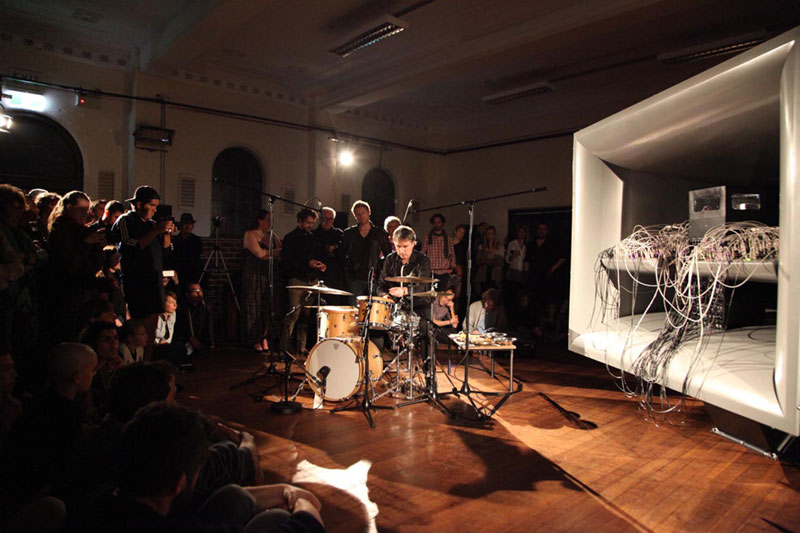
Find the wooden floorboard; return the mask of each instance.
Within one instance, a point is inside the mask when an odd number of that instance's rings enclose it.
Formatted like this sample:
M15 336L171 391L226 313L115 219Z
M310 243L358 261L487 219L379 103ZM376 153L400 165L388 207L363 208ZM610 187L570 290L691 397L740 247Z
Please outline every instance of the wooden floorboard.
M323 504L322 516L329 531L531 531L794 531L800 518L800 471L790 463L772 461L710 433L710 422L699 402L689 403L689 417L676 416L661 426L644 419L634 400L624 396L604 366L552 346L530 359L515 361L515 373L523 384L523 391L511 397L490 420L454 419L425 403L373 414L377 428L370 428L363 413L305 409L297 415L272 415L269 400L253 401L255 394L276 381L268 376L247 387L228 389L264 367L259 355L233 348L222 348L198 361L194 373L181 375L179 401L252 432L257 438L261 466L268 481L295 481L318 494ZM485 372L470 370L470 382L476 389L502 390L506 382L493 382ZM475 417L463 398L446 397L444 404L461 415ZM506 377L507 359L499 357L498 368ZM266 392L266 398L277 398L282 391L274 388ZM299 399L310 406L311 395L304 392ZM396 401L386 396L378 402L389 406ZM440 376L441 391L452 387ZM446 355L439 355L446 369Z

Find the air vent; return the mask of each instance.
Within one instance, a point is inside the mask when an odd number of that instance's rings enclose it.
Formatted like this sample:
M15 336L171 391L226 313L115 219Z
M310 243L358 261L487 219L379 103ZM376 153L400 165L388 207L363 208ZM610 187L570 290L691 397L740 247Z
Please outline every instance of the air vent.
M401 32L408 27L407 23L397 18L390 15L385 15L371 23L364 26L331 46L328 51L337 55L343 58L346 57L355 51L372 45L384 39Z
M768 38L766 32L758 32L722 41L717 41L708 43L698 46L679 50L672 52L661 54L657 56L662 63L671 64L694 61L742 52L760 44Z
M97 198L104 198L110 200L115 198L115 173L112 171L102 171L101 169L98 173Z
M482 97L482 101L494 105L500 105L511 101L538 95L548 94L553 92L553 86L548 82L540 82L530 85L524 86Z
M192 176L181 175L179 178L179 206L187 208L193 208L195 205L196 179Z
M286 185L283 187L282 194L283 198L292 202L295 202L296 194L296 189L292 186ZM295 206L287 202L283 202L285 214L294 214L296 209Z

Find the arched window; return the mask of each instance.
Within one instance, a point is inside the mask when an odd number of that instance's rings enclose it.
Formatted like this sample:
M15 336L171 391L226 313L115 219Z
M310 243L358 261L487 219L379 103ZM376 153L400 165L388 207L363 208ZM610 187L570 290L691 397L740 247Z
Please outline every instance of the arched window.
M229 237L240 237L255 217L257 211L262 208L263 172L260 164L256 157L247 149L239 147L233 147L224 150L218 155L213 164L212 173L212 178L224 180L221 182L214 182L212 186L212 217L221 217L220 230L220 236Z
M10 183L24 190L35 188L41 188L61 194L74 190L83 190L83 160L79 147L70 133L55 121L43 115L22 111L9 112L13 119L13 125L9 133L0 134L0 182Z
M371 170L365 175L362 186L362 199L370 204L371 210L371 219L374 224L382 228L384 220L388 215L395 215L395 188L393 180L383 169L376 168Z

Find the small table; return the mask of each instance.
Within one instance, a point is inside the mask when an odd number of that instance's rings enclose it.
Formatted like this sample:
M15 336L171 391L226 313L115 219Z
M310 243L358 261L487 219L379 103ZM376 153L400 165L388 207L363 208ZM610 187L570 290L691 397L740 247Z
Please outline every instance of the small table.
M516 347L513 343L505 345L488 344L477 344L469 343L470 351L486 351L491 352L504 351L508 351L510 357L509 380L509 392L514 393L513 386L514 382L513 377L513 370L514 352ZM464 339L460 339L458 334L450 334L449 337L460 350L464 350L466 347L466 343ZM491 359L491 369L490 371L492 379L494 379L494 353L490 353L489 355Z

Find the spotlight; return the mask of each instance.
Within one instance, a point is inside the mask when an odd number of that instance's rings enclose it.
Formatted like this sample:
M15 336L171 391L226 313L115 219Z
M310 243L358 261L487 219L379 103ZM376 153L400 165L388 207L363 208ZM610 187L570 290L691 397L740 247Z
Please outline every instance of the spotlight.
M5 107L0 103L0 133L9 133L12 123L12 116L5 114Z
M354 160L353 153L349 150L342 150L339 154L339 163L345 166L349 166L353 164Z
M44 95L30 92L13 90L6 90L5 93L11 97L7 101L8 107L40 112L45 110L47 103Z

